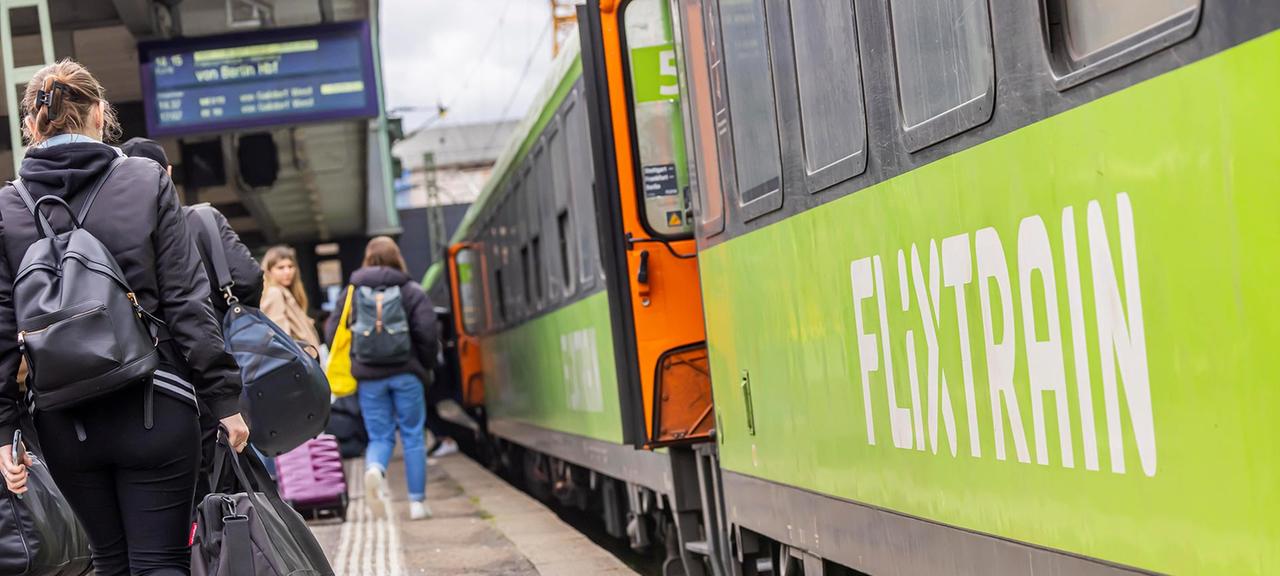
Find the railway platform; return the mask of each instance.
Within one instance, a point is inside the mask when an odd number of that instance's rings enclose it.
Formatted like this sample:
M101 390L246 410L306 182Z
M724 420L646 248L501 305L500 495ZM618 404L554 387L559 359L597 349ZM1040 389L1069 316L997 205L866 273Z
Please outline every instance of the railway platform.
M390 521L372 518L363 496L363 460L347 461L347 474L351 499L346 523L333 520L312 522L311 527L327 553L337 576L499 575L524 576L581 575L586 574L616 576L635 574L629 567L557 517L555 513L463 455L457 454L434 460L429 469L428 502L435 516L427 520L409 521L402 460L394 460L387 474L396 513Z

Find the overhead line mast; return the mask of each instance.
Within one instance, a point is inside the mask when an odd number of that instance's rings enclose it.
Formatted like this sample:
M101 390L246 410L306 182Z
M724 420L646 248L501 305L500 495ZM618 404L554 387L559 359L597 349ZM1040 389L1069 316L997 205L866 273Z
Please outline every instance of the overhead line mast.
M576 28L577 18L575 5L579 3L574 0L550 0L554 32L552 45L553 57L557 56L562 47Z

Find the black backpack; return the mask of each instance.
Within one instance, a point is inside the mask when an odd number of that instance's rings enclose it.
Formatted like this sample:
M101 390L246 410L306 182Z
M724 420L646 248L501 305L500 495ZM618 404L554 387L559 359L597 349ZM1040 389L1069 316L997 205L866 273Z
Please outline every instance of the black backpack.
M357 286L354 301L354 319L351 329L353 341L352 353L355 360L365 365L398 365L409 361L412 357L411 340L408 320L399 286L370 287Z
M238 302L230 290L234 286L211 207L203 205L193 209L203 228L199 233L204 254L211 262L219 289L229 306L222 323L226 350L234 356L240 367L243 385L240 407L253 433L252 443L260 450L273 456L289 451L323 432L330 413L330 391L328 381L318 362L261 311Z
M35 404L42 410L55 410L73 406L150 379L159 364L156 331L164 324L141 307L112 254L82 225L106 179L125 161L118 157L88 193L78 216L63 199L49 194L35 201L20 178L11 183L37 221L40 238L28 247L14 280L14 301L19 343L29 367L28 385L34 393ZM65 210L72 220L71 229L57 233L40 207L50 203Z

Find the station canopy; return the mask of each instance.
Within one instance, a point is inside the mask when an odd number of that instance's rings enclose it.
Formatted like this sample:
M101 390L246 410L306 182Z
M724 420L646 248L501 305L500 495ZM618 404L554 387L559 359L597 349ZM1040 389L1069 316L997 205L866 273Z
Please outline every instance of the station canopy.
M10 10L15 77L21 80L21 68L45 63L39 11L47 8L54 58L73 58L85 65L104 85L124 127L125 137L148 136L162 143L174 167L174 178L185 203L210 202L220 209L250 246L279 242L310 243L398 232L398 220L393 206L385 130L380 129L376 71L375 0L2 0L0 4L35 4ZM0 178L12 178L14 145L9 130L0 133ZM0 90L0 112L7 110L6 95Z

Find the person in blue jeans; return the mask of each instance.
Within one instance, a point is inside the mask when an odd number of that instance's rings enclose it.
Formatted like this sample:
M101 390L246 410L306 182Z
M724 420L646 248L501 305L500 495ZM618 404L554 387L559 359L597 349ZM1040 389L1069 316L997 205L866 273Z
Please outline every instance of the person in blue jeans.
M353 301L350 322L356 342L353 347L370 356L362 360L359 353L352 352L352 375L358 380L357 393L369 441L365 456L366 468L365 484L371 510L375 517L389 517L392 509L385 481L386 471L395 446L397 429L403 446L411 520L430 518L431 512L425 501L426 494L427 460L425 446L426 405L424 395L424 384L430 385L438 346L438 325L433 305L421 286L409 278L404 260L395 241L387 237L377 237L368 242L362 267L352 274L350 285L359 291ZM384 353L378 346L363 346L359 339L368 337L363 331L395 334L396 323L401 320L401 309L408 328L409 344L407 355L399 347ZM332 342L341 314L331 314L326 327L327 339ZM391 287L399 288L399 304L386 295ZM338 301L346 302L345 292ZM377 317L362 318L360 313Z

